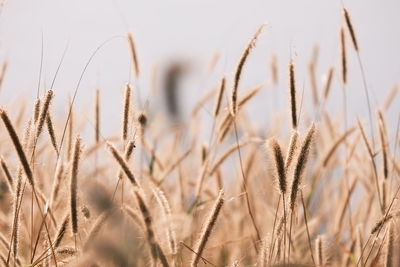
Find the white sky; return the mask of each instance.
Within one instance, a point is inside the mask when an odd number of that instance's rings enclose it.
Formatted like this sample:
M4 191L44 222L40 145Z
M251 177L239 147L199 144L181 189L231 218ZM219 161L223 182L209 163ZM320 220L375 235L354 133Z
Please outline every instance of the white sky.
M244 46L257 27L264 22L269 23L245 67L240 93L271 78L268 64L272 53L278 54L280 81L279 88L267 87L260 95L251 109L266 123L274 101L274 107L285 109L287 92L286 67L292 49L297 69L298 87L305 85L306 94L310 93L306 69L314 43L320 45L320 56L318 64L318 78L321 78L331 64L338 65L338 52L337 43L339 26L342 21L340 1L324 0L237 1L229 0L211 1L173 0L158 1L86 0L9 0L4 4L0 20L0 58L9 60L9 68L0 96L0 104L6 105L21 96L26 96L33 101L36 94L39 70L42 32L44 39L44 64L41 90L49 86L65 46L70 42L66 57L55 86L57 111L62 112L61 106L67 94L72 94L84 65L96 47L106 39L131 31L134 35L142 71L140 82L142 90L146 90L152 67L156 64L160 66L160 73L168 61L181 59L190 62L190 73L185 84L184 96L189 106L202 94L214 85L222 74L231 74ZM351 15L360 44L361 54L374 104L383 99L392 85L400 80L400 59L398 50L400 46L400 1L353 0L344 2ZM112 119L119 116L123 84L129 80L130 57L126 41L121 38L112 41L99 51L84 77L78 96L78 108L87 110L95 87L102 88L104 120L109 120L110 128L119 122ZM348 88L351 112L366 116L365 102L358 65L350 43L348 44L350 82ZM221 61L213 75L206 75L205 67L214 51L222 52ZM340 87L336 79L329 105L333 107L341 103ZM398 100L389 112L390 121L395 122L399 112Z

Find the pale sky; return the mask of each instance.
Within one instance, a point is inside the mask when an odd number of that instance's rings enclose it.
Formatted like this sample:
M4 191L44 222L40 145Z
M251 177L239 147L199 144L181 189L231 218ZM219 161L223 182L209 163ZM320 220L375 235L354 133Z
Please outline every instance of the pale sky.
M39 72L42 32L44 43L44 58L41 90L49 87L65 46L69 41L69 47L54 88L56 96L56 111L61 113L66 94L72 94L86 61L99 44L113 36L124 36L128 30L133 33L137 48L141 73L139 82L142 92L147 90L153 65L158 65L160 73L171 60L183 60L189 63L190 69L183 94L189 108L200 95L216 84L221 75L226 74L230 77L246 43L261 23L268 23L245 67L240 89L240 93L271 78L269 62L273 53L278 55L280 83L278 88L266 87L250 109L267 123L274 102L282 109L286 108L287 82L287 66L291 50L296 64L298 87L305 86L306 96L310 90L306 67L315 43L321 47L317 72L321 90L321 80L330 65L338 66L338 31L342 18L340 1L324 0L237 1L230 0L210 1L172 0L156 1L106 0L7 0L4 5L0 18L0 60L8 59L9 65L8 71L0 96L0 105L6 105L21 96L28 96L31 103L36 96ZM393 84L399 82L400 72L400 59L398 50L400 46L400 1L353 0L344 2L350 13L360 44L361 55L374 105L382 100ZM102 48L89 66L78 93L77 108L87 111L96 86L102 90L104 119L112 126L119 122L112 119L119 115L122 96L122 86L129 80L130 56L126 40L122 38L116 38ZM349 80L348 92L351 111L367 118L365 102L357 59L349 41L348 45L349 63ZM336 77L329 105L333 108L341 103L341 88ZM206 75L207 62L215 51L222 53L214 74ZM399 101L396 101L387 115L393 123L397 120Z

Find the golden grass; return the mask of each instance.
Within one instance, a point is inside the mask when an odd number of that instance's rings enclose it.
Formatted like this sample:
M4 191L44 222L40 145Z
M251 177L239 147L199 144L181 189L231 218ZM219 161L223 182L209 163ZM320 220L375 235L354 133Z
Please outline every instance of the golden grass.
M347 9L342 9L346 28L341 27L338 45L340 52L336 55L339 66L328 66L325 82L321 83L316 51L308 64L311 98L300 99L296 83L294 62L290 60L287 81L287 107L284 115L277 111L273 115L283 119L268 124L268 132L256 125L247 109L268 84L253 87L239 95L240 81L247 77L243 69L264 27L260 26L250 39L231 74L218 77L219 84L198 100L186 121L170 123L165 113L146 104L138 110L133 97L136 87L126 86L122 97L121 127L110 136L103 136L102 129L108 126L101 119L100 89L96 89L90 116L80 116L82 111L69 100L65 116L51 114L51 104L58 92L49 89L41 98L34 99L31 114L25 114L25 104L21 101L19 106L12 106L18 113L0 109L2 130L0 134L0 262L6 266L263 266L400 266L400 258L396 253L400 247L396 224L399 218L400 164L397 151L399 142L398 129L389 122L388 109L398 90L394 88L378 110L375 123L370 125L378 130L380 136L367 135L361 118L349 115L349 126L341 114L332 113L326 105L333 90L340 90L351 78L345 46L347 33L359 57L359 45ZM139 78L138 58L132 35L127 34L135 79ZM275 87L279 87L278 58L274 55L271 62L270 79ZM214 72L219 55L212 59L208 72ZM93 127L92 136L84 136L83 126ZM0 86L6 72L6 62L0 74ZM204 133L205 125L211 122L211 132ZM203 119L202 114L209 108L209 119ZM334 69L341 69L340 77L334 76ZM67 137L65 149L62 145L64 133ZM306 108L310 103L314 116ZM232 92L225 90L232 82ZM93 123L83 123L91 116ZM48 134L41 134L47 125ZM299 61L296 65L300 70L303 66ZM176 105L180 99L172 99Z

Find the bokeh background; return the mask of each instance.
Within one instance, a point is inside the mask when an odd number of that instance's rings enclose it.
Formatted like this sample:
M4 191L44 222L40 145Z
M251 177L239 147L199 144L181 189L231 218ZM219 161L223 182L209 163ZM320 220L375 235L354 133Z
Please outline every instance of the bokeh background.
M66 96L73 94L84 66L95 49L104 41L114 36L125 36L128 31L134 35L141 71L139 81L132 78L130 55L126 39L119 37L114 38L100 49L89 66L84 76L77 96L76 109L90 120L94 90L100 88L102 96L103 133L107 134L119 127L123 86L127 81L135 85L134 94L137 99L139 89L142 102L147 98L152 76L156 73L158 87L156 92L162 89L162 78L166 68L173 62L183 62L186 69L180 88L184 117L188 116L196 100L217 84L222 75L228 75L230 85L232 73L246 43L261 23L268 23L245 67L240 87L240 93L262 83L270 84L271 78L270 62L273 54L277 55L279 70L279 82L277 86L267 85L249 107L249 114L265 128L273 119L273 113L287 110L287 65L291 56L296 64L298 89L304 89L304 107L311 107L310 85L307 68L314 46L319 45L317 69L318 86L321 92L325 73L331 65L336 66L335 77L328 105L329 109L338 109L342 103L341 88L338 77L339 69L338 31L343 19L341 12L342 2L325 0L237 1L227 0L213 1L209 0L197 1L170 0L166 1L80 0L61 1L57 0L7 0L2 3L0 19L0 61L8 60L8 69L0 94L0 104L12 110L12 104L24 97L29 105L34 101L39 82L39 73L43 43L43 67L40 82L40 91L47 89L50 85L64 50L68 44L66 55L54 86L56 97L53 109L60 115L65 114ZM350 13L360 44L361 54L374 109L384 100L391 87L400 80L400 15L400 2L396 0L377 1L371 0L343 1ZM357 114L367 119L367 111L356 54L348 41L349 79L348 90L350 118ZM399 111L399 101L395 100L387 114L390 128L394 129ZM161 92L149 100L155 109L164 109ZM221 55L212 73L207 71L209 61L216 52Z

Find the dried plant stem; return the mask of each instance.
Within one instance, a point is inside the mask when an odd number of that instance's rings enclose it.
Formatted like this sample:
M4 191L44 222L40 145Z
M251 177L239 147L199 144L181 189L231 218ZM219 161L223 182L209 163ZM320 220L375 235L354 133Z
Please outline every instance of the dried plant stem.
M314 265L316 265L316 263L313 254L312 250L310 234L309 229L307 215L306 208L305 204L302 190L300 190L301 199L302 203L304 219L307 233L308 242L311 258L313 262Z
M375 183L378 195L379 204L381 209L382 214L386 213L385 212L383 209L382 200L379 183L378 180L378 176L376 164L374 159L375 155L374 154L373 149L370 144L366 135L363 127L361 122L359 118L357 116L357 121L358 127L360 131L361 135L365 145L373 168L374 176Z
M161 248L155 239L155 237L152 225L152 218L148 209L141 195L137 189L135 189L134 192L139 205L139 208L142 214L146 229L146 237L147 241L149 244L151 252L154 262L154 264L156 264L158 258L163 266L164 267L168 267L169 265L165 255L162 250Z
M239 146L239 140L235 117L233 120L236 143L238 147L238 151L239 161L242 179L242 186L243 190L245 193L245 197L247 209L249 215L254 229L256 233L257 239L257 240L261 240L261 237L260 232L257 226L255 218L251 208L249 196L249 193L247 187L247 179L245 175L243 165L240 147ZM257 251L257 246L255 246L255 247Z
M207 242L216 223L218 216L223 205L224 204L223 191L221 190L215 203L213 209L212 209L205 225L205 227L202 233L194 251L196 251L192 260L191 265L191 266L195 267L197 266Z

